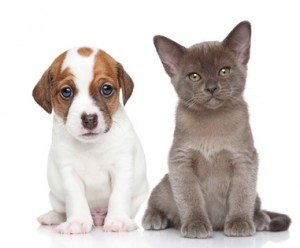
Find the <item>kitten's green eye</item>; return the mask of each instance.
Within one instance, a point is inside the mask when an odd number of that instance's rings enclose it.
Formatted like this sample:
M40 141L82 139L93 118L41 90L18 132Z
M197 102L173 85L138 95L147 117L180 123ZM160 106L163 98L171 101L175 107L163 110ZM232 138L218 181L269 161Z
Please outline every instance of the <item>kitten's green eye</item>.
M198 74L193 72L193 73L188 74L189 79L193 82L197 82L201 80L201 76Z
M223 77L227 77L230 73L230 67L226 67L222 68L219 72L219 76Z

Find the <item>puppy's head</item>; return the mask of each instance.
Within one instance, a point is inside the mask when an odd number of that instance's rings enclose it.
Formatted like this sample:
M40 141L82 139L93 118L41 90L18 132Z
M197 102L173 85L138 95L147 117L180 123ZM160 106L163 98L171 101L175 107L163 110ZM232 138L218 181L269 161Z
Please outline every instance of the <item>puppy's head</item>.
M120 63L116 62L113 58L103 51L97 49L84 47L69 50L58 56L45 72L33 90L33 96L36 102L45 110L50 113L54 110L55 117L64 125L70 134L79 140L85 142L91 142L95 140L102 134L109 131L112 125L112 117L117 110L119 105L119 91L122 90L123 104L125 105L132 93L134 85L131 78L125 71Z

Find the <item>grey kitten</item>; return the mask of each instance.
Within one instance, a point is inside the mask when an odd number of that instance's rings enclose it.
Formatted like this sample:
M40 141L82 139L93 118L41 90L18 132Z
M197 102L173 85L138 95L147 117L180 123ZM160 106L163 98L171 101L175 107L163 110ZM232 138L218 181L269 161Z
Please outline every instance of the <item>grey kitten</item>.
M169 156L169 172L154 189L150 197L147 209L142 222L144 228L158 230L172 226L180 229L182 237L193 238L207 238L212 236L214 230L223 230L226 236L250 236L255 234L256 230L280 231L288 229L291 221L289 217L285 215L261 210L259 198L256 191L258 164L258 158L254 145L249 120L247 105L242 96L246 80L247 64L250 54L251 24L245 21L238 24L229 34L223 42L205 42L186 48L163 36L156 36L154 40L155 46L165 69L178 95L179 99L176 115L176 124L173 143Z

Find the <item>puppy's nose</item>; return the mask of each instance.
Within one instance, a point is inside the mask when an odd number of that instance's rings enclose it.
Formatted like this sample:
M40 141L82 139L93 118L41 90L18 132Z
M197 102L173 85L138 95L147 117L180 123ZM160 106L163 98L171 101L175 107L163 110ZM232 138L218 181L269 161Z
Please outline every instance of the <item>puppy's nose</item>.
M83 113L81 117L82 121L82 124L85 129L92 130L96 128L98 123L98 116L95 114L88 114L84 113L84 115Z

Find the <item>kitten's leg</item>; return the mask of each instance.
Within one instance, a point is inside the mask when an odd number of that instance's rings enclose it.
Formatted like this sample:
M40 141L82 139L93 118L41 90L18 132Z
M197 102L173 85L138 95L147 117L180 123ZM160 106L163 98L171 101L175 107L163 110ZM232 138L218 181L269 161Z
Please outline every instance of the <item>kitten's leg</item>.
M250 236L254 235L256 230L254 223L254 214L256 195L256 191L257 169L258 168L257 157L255 150L251 152L247 152L239 153L235 154L232 159L233 171L233 175L228 200L228 205L229 209L226 218L224 227L224 231L225 235L230 236Z
M273 212L267 211L261 211L264 213L269 216L269 217L271 220L269 224L269 228L266 230L273 231L283 231L288 230L289 227L291 223L291 219L287 215Z
M270 217L263 211L261 209L261 202L259 197L257 194L255 206L254 219L255 226L257 231L269 230L269 225L271 221Z
M284 231L288 229L291 223L291 220L287 215L278 213L261 210L261 202L259 197L257 195L256 201L254 217L255 227L256 225L256 230L261 231L265 230L268 231Z
M194 152L183 147L176 147L174 144L170 152L169 163L169 178L174 200L176 204L181 222L181 236L189 238L207 238L212 237L213 229L205 208L205 201L197 175L195 173L195 166L199 166L195 162Z
M169 181L168 176L169 175L165 175L161 182L154 188L150 196L148 203L148 207L144 215L142 222L143 227L147 230L160 230L168 228L170 225L175 226L179 226L179 219L175 203L173 198Z

